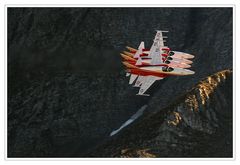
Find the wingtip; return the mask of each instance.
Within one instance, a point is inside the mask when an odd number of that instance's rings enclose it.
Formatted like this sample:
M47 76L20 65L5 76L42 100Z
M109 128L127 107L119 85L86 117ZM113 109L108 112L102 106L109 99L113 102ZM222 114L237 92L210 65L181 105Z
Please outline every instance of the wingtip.
M123 59L126 55L122 53L120 53L121 57L123 57Z
M125 51L123 51L124 54L128 56L133 57L134 55L132 53Z
M128 68L133 69L137 69L138 67L129 63L126 61L122 61L123 65L127 67Z
M137 49L127 46L126 45L126 49L128 49L130 51L137 51Z
M132 57L122 53L120 53L121 57L126 60L129 61L127 60L132 61L136 62L137 60Z

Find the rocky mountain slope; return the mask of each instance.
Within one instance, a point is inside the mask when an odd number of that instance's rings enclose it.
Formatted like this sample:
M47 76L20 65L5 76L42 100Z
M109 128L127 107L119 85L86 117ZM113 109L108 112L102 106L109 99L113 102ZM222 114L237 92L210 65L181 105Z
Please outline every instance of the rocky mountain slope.
M143 116L118 134L98 147L89 154L89 153L85 156L102 157L232 157L232 110L233 106L232 101L232 71L228 70L224 70L213 75L209 76L201 81L186 94L173 100L171 104L162 110L161 105L158 106L158 112Z
M8 8L8 58L8 157L77 157L84 155L108 138L110 133L118 128L144 105L148 105L144 115L155 113L167 107L177 97L186 93L197 83L205 77L225 69L231 69L233 60L232 51L232 8L227 8ZM140 41L145 41L147 48L151 45L156 29L169 30L167 45L174 50L184 51L195 55L192 67L196 74L192 76L178 77L170 77L156 83L148 92L152 97L144 97L136 96L137 89L129 86L121 61L119 53L124 50L126 45L137 47Z

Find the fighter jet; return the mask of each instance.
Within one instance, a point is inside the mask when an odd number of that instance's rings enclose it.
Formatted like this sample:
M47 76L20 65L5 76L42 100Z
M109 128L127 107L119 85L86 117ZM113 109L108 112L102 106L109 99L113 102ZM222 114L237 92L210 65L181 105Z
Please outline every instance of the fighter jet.
M130 52L123 52L125 53L120 55L124 58L123 64L126 66L126 72L127 72L126 76L130 76L129 84L133 84L136 79L135 87L140 87L139 91L137 95L149 96L149 94L144 94L151 86L155 81L160 80L166 77L171 76L178 76L191 75L195 73L195 72L184 68L189 68L192 62L188 59L192 59L194 56L186 53L173 51L169 51L171 49L164 45L164 41L163 38L168 38L164 36L163 37L162 33L167 31L160 31L158 30L156 34L151 47L150 50L145 49L144 42L139 45L138 49L127 47Z
M165 61L166 60L165 64L166 63L180 63L191 64L193 63L190 59L189 57L194 58L194 56L189 54L183 53L182 52L178 54L172 54L175 52L169 51L169 53L165 54L167 53L162 53L162 57L163 59L161 60ZM126 51L122 51L124 52L122 53L128 56L133 58L138 59L138 57L134 57L134 54L138 51L135 49L127 46L126 48L130 50L130 52ZM148 54L146 53L142 53L144 54L140 54L140 57L143 59L150 59L152 58L148 57ZM173 55L175 56L172 56ZM191 56L188 56L189 55Z
M128 63L133 64L137 66L149 66L151 65L151 61L150 57L149 59L143 59L141 58L135 59L124 54L120 53L123 59L128 62ZM184 61L172 61L168 63L166 63L166 60L168 60L163 58L163 62L164 60L165 62L164 66L174 67L181 68L189 68L192 66L187 63L184 63ZM161 66L164 64L159 64L157 65ZM154 66L156 66L155 64Z
M157 31L157 33L155 37L155 39L160 38L159 41L159 45L160 45L163 56L171 56L172 58L187 59L193 59L194 57L195 56L187 53L186 53L178 51L171 51L170 48L163 44L167 41L163 39L168 37L167 36L163 36L162 33L165 32L165 33L169 31ZM149 57L150 56L152 55L151 51L153 48L152 46L150 50L149 49L145 49L144 42L142 41L139 46L138 49L135 49L128 46L126 47L130 52L135 53L134 57L145 56Z

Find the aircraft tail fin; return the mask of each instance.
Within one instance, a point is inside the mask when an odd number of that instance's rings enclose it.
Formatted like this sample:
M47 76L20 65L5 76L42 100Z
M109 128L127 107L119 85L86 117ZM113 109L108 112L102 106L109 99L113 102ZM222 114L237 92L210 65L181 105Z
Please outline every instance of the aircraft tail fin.
M143 41L142 40L138 48L139 49L145 49L145 46Z
M143 58L139 57L136 63L136 65L142 65L142 59Z
M143 41L142 41L139 46L137 51L134 55L134 58L139 58L140 56L143 52L142 50L145 49L145 46Z

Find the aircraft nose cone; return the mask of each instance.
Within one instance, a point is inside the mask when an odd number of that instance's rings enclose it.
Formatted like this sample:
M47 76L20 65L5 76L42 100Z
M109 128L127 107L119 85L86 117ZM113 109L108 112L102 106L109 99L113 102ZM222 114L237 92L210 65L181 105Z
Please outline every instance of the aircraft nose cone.
M195 72L190 70L188 70L188 74L190 75L195 74Z
M196 73L195 72L191 70L187 69L183 69L182 74L188 75L192 75Z

